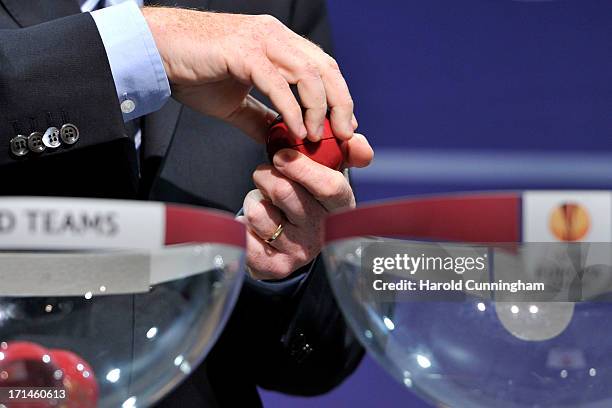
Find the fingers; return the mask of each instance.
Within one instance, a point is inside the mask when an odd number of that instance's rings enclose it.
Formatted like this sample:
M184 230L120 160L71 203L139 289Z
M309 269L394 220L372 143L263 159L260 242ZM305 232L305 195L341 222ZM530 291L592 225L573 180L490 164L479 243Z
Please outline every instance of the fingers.
M331 211L342 208L355 206L355 199L351 188L347 180L342 173L315 162L304 155L292 149L283 149L276 153L273 159L275 169L284 176L306 189L326 210Z
M247 262L252 272L256 273L258 278L277 279L285 277L301 266L305 265L313 259L320 250L322 239L322 230L321 226L322 214L317 215L317 221L305 227L297 227L284 218L279 208L275 207L259 190L252 190L245 198L243 207L245 216L238 217L240 221L245 223L247 227ZM272 242L266 242L276 231L280 223L284 226L283 232Z
M268 200L263 197L260 190L255 189L249 192L245 198L243 206L248 228L258 237L265 242L273 236L279 227L279 225L283 225L283 232L273 241L268 244L279 250L287 249L288 245L287 238L290 235L288 230L293 227L283 216L280 210L276 207Z
M333 132L339 139L348 140L352 137L357 124L353 111L354 104L345 80L336 61L316 45L293 32L279 22L270 20L272 35L267 36L265 50L266 56L270 63L277 68L277 73L291 84L297 84L301 102L306 111L304 117L306 133L310 139L314 141L319 140L323 132L323 123L328 107ZM283 113L281 107L273 101L276 107Z
M304 113L304 122L308 132L308 138L313 141L317 141L321 139L323 135L324 129L323 123L327 113L327 99L325 87L319 71L318 67L309 62L309 57L303 52L297 49L289 47L278 40L275 47L269 47L268 56L272 61L275 61L281 74L291 83L296 83Z
M258 142L265 143L270 124L278 115L275 111L253 97L249 94L240 106L226 119L229 123L238 128Z
M312 224L316 220L325 216L325 210L317 200L298 183L285 177L276 169L270 165L260 165L253 174L253 179L257 187L262 193L267 198L277 207L281 210L290 223L299 227L306 227Z
M290 254L279 251L266 243L262 240L251 230L247 230L247 256L246 263L253 278L258 279L263 279L276 280L285 278L299 268L307 264L309 261L302 263Z
M307 129L309 139L316 142L323 138L324 132L324 122L327 111L327 105L325 99L325 90L322 81L319 79L310 83L305 80L300 80L297 84L304 109L304 122Z
M356 118L353 122L354 117L353 110L354 104L345 80L335 60L329 56L325 55L321 73L325 87L330 113L330 120L333 132L336 137L345 140L349 140L353 135L353 133L356 128Z
M330 122L335 136L343 140L349 140L353 135L354 130L357 128L357 122L353 112L354 104L346 82L336 61L319 47L306 39L292 32L295 39L311 59L311 63L317 66L324 85L327 102L328 107L330 111Z
M269 98L282 115L285 122L290 131L298 137L304 139L307 135L307 130L303 122L302 111L295 97L291 91L287 80L282 76L274 65L266 58L262 57L253 62L254 65L251 71L251 79L254 85Z

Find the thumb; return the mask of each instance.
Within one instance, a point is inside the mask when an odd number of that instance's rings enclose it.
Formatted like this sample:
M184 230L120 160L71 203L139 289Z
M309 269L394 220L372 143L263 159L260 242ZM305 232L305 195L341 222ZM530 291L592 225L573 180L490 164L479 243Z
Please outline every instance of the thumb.
M356 132L353 137L344 143L345 155L345 167L365 167L369 165L373 159L374 153L372 148L366 138L366 137Z

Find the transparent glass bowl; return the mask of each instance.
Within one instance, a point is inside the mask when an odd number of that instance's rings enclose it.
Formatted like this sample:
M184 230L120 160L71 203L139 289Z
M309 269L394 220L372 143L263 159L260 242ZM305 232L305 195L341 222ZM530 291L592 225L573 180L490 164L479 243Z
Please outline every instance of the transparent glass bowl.
M612 227L602 214L610 211L610 192L544 192L540 193L508 193L440 196L379 203L336 214L328 219L324 256L331 285L347 320L369 353L408 390L441 407L612 407L612 327L609 323L612 312L612 246L606 234L612 234ZM386 258L399 253L424 258L452 258L485 256L488 265L484 271L424 270L415 273L391 266L382 273L374 273L373 257ZM568 202L581 207L589 217L588 231L577 239L558 239L551 223ZM447 291L430 291L427 286L418 290L374 290L374 282L381 279L393 283L426 280L433 282L463 281L463 286ZM500 282L545 283L546 290L538 292L493 288L475 289L473 283L466 287L468 282ZM569 229L584 225L572 219L575 215L568 209L565 220Z
M0 288L0 390L0 403L7 407L124 407L149 407L168 393L200 363L214 343L230 314L240 289L243 276L244 228L229 215L207 210L151 203L47 198L41 199L0 199L0 228L16 224L0 241L0 279L7 283ZM113 214L114 237L103 239L98 236L105 218L99 214ZM53 211L52 221L36 220L21 210L26 207L39 212ZM54 238L53 242L39 243L39 234ZM31 222L30 229L16 232L24 222ZM157 233L161 238L161 243L150 242ZM12 222L7 222L6 211L11 212ZM15 393L19 388L30 394ZM80 228L65 227L72 223Z

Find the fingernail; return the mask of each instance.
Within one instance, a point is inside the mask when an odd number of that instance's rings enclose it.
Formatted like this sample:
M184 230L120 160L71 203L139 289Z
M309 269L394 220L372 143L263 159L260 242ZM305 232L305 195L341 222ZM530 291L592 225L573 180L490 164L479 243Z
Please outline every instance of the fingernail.
M279 152L280 154L280 158L284 161L288 161L292 159L294 157L295 151L291 149L283 149Z
M274 165L277 167L281 167L286 164L290 161L295 157L295 151L291 149L282 149L276 153L273 159Z

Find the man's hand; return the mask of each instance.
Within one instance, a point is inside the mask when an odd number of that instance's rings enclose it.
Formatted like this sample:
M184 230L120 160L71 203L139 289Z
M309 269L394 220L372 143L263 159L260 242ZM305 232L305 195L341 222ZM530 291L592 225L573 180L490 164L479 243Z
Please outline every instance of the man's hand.
M155 40L171 85L174 98L197 111L227 121L260 142L265 141L269 125L277 116L276 112L249 95L253 85L268 97L294 135L316 141L321 138L326 114L329 108L332 130L335 136L347 141L347 166L364 167L371 161L373 153L364 136L353 134L358 125L353 112L353 102L346 83L335 60L313 43L293 32L273 17L213 13L171 8L145 7L143 13ZM248 225L248 248L247 263L253 276L260 279L280 279L307 264L319 253L322 245L323 220L329 211L356 205L352 189L343 174L319 164L291 149L283 149L274 156L274 165L260 165L253 176L257 188L245 197L243 221ZM266 243L281 223L285 230L272 242ZM297 85L300 104L290 89L290 85Z
M336 210L355 206L355 199L347 178L340 172L328 168L291 149L282 149L273 158L274 165L260 165L254 173L253 178L257 188L248 193L244 201L244 216L240 217L247 226L247 264L253 277L257 279L282 279L314 259L320 251L323 243L323 223L327 213ZM363 167L369 165L374 153L363 135L356 134L348 143L346 167ZM273 235L280 223L284 226L283 233L275 240L269 244L264 241Z
M276 110L281 113L291 132L299 137L317 141L323 133L323 123L328 107L331 112L331 123L334 134L341 139L350 140L357 125L353 112L353 103L348 88L335 60L314 44L293 32L273 17L265 15L257 16L216 13L157 7L144 7L143 13L155 40L171 85L174 98L193 109L229 122L257 140L263 141L269 124L277 114L248 94L254 85L271 100ZM289 84L296 84L305 115L290 89Z

